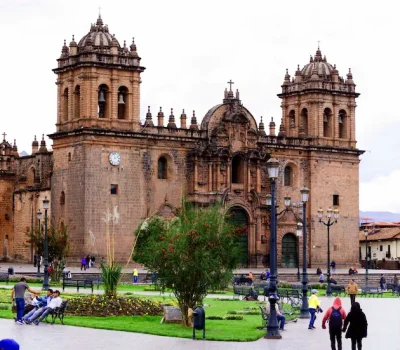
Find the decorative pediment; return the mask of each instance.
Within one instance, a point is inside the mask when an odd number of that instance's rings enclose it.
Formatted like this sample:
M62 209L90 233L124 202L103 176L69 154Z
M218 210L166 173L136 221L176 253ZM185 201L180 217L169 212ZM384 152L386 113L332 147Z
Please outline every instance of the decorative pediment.
M169 204L163 204L160 208L156 215L161 217L165 219L171 219L176 217L177 216L175 211L171 205Z

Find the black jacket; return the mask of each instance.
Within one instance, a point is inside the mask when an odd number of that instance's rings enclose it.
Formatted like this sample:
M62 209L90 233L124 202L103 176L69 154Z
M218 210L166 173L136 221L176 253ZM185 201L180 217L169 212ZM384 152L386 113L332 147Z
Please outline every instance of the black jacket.
M350 324L345 337L348 338L365 338L367 335L367 329L368 325L366 317L366 316L361 310L357 312L354 312L350 311L346 318L344 322L343 331L346 331L348 325Z

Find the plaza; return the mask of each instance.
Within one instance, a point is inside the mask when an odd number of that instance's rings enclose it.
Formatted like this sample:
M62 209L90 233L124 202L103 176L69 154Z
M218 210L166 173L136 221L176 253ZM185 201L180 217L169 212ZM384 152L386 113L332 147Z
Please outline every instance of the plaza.
M283 333L281 340L267 340L262 338L254 342L224 342L206 341L156 336L136 333L122 332L67 326L43 324L36 326L18 326L11 320L0 319L0 333L1 337L13 338L19 343L22 349L37 349L45 345L51 347L55 346L59 350L73 349L77 350L90 348L98 350L118 348L120 350L131 349L140 345L140 349L228 349L245 349L296 350L300 349L317 350L330 349L328 330L321 329L321 313L316 320L317 329L311 331L307 329L307 320L299 319L297 323L289 323ZM368 338L363 341L363 350L382 349L399 350L400 346L398 331L400 324L399 299L371 298L358 298L360 304L368 319ZM321 297L322 307L324 311L331 306L334 298ZM350 298L342 298L343 304L347 313L350 308ZM350 340L343 338L343 350L350 349Z

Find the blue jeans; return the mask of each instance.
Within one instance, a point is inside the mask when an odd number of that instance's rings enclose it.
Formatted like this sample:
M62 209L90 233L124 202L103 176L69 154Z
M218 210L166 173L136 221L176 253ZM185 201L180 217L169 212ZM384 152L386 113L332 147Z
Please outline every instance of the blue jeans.
M309 328L314 326L314 323L316 319L316 309L312 308L309 308L310 315L311 315L309 324Z
M27 314L23 317L23 320L30 320L28 319L34 315L34 314L38 309L39 308L35 308L32 310Z
M137 283L138 281L138 276L134 276L133 279L133 283Z
M18 321L22 321L22 319L24 311L25 303L24 298L16 298L15 301L16 301L17 315L17 319Z
M281 315L277 315L277 319L279 323L280 321L280 327L278 327L282 330L284 329L285 321L286 320L285 316Z

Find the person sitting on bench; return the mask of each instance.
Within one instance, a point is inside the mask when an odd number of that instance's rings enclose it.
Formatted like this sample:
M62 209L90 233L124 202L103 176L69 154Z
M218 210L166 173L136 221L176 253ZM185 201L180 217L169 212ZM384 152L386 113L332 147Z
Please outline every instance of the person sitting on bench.
M35 312L42 308L46 307L50 302L53 297L53 291L52 289L48 289L47 294L46 296L39 298L41 297L37 297L36 299L37 301L35 305L34 303L34 309L32 310L23 317L23 321L25 321L25 323L33 316Z
M50 302L47 306L36 311L33 316L30 317L26 322L26 324L31 324L32 322L36 325L40 325L39 324L42 320L46 318L46 316L52 313L54 309L60 307L62 303L62 299L58 296L60 296L60 292L56 289L53 294L53 297Z
M284 330L284 327L286 319L284 315L280 312L278 304L276 302L275 307L275 308L277 316L278 324L280 321L280 325L279 330L282 331ZM269 319L270 311L270 304L268 300L266 303L266 313Z

